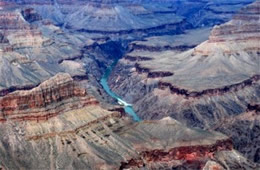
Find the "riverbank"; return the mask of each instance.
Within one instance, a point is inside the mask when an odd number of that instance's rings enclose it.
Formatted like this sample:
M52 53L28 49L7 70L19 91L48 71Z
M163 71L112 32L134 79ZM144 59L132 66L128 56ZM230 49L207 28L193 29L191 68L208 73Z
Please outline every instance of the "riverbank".
M111 90L109 86L108 85L107 81L113 69L117 62L117 60L109 67L108 67L101 79L100 82L100 83L105 91L109 95L113 98L117 100L118 104L123 105L124 107L125 112L130 115L133 119L133 120L139 122L137 121L141 121L141 120L138 116L133 109L132 105L123 100L123 99L112 91Z

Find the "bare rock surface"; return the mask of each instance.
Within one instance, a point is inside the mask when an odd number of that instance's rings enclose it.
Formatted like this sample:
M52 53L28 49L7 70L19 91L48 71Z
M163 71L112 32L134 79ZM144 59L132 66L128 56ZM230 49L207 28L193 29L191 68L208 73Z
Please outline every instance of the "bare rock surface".
M98 104L98 101L91 97L87 96L87 92L78 86L73 80L69 74L63 73L62 75L61 73L35 87L31 90L17 91L9 94L1 98L0 99L1 106L0 107L1 121L16 120L34 120L38 121L43 120L47 120L51 117L64 112L70 110L83 107L87 105Z
M240 115L227 119L222 122L219 122L219 123L214 129L223 133L229 136L233 139L235 149L238 150L245 155L255 162L260 162L260 151L258 143L259 143L259 137L260 113L259 104L254 104L256 105L249 106L247 111L244 113ZM238 140L235 139L240 139Z
M205 170L228 169L259 169L259 151L257 133L259 121L259 62L259 47L257 43L259 39L259 1L245 8L224 25L212 26L228 21L235 12L253 0L212 1L208 0L159 1L137 0L91 0L87 1L77 0L2 0L0 4L0 169L8 170L19 169L174 169L201 169ZM129 101L140 116L145 119L157 119L135 122L127 116L122 107L113 105L115 101L106 95L99 82L107 67L120 58L110 81L112 89ZM241 136L241 142L236 139Z
M150 39L150 42L142 41L134 42L132 49L124 58L119 61L109 81L110 87L118 94L123 97L130 103L134 104L134 109L141 118L146 119L160 119L166 116L170 116L189 126L209 129L221 122L227 119L238 116L247 111L249 105L253 105L260 102L259 87L259 77L260 73L259 66L259 8L260 2L256 2L242 9L239 13L235 15L231 21L213 28L208 40L198 45L194 48L189 48L183 51L182 48L151 50L151 46L161 46L161 42L158 43L158 38ZM248 155L242 148L245 146L239 142L239 138L233 137L238 149L254 161L255 148L248 150ZM228 130L228 127L224 127L220 130L232 136L232 132ZM260 141L256 136L252 136L252 141ZM192 43L181 41L178 42L184 45ZM249 127L245 123L241 128ZM238 130L233 134L238 133L242 133L242 131ZM254 133L253 127L250 132ZM137 45L142 44L143 48Z
M232 141L226 136L214 131L209 132L198 129L192 129L182 125L181 123L169 117L164 118L156 121L146 121L135 123L123 114L125 113L114 107L109 109L102 108L95 98L90 95L72 79L70 75L65 73L56 75L56 76L42 83L37 87L30 90L16 91L5 96L0 99L1 103L0 144L0 165L5 169L15 169L19 168L32 169L111 169L145 168L148 169L166 167L170 168L179 167L206 167L211 166L213 160L217 166L233 167L234 164L244 168L251 169L257 168L257 165L240 156L240 158L233 157L232 154L238 154L233 148ZM225 158L217 155L225 154ZM244 159L242 163L240 159Z

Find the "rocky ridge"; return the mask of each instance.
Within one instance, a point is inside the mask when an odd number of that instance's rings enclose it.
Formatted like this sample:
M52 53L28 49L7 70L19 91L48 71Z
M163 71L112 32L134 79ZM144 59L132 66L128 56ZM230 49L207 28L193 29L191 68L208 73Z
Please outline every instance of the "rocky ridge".
M216 122L223 121L230 117L237 116L247 111L248 105L255 103L259 101L259 36L259 7L260 3L258 1L242 9L232 20L222 25L214 27L210 34L209 39L192 49L185 51L176 49L154 50L143 48L132 49L124 58L120 60L111 76L109 82L112 90L121 96L124 96L128 103L134 103L134 108L142 119L160 119L165 116L170 116L190 126L210 129ZM243 146L235 141L235 147L241 149ZM254 152L257 148L253 147L250 151ZM258 141L258 137L252 137L254 140ZM225 127L220 131L225 133ZM249 156L251 160L254 160L253 156Z
M235 149L238 150L247 157L254 161L259 163L260 161L260 149L258 145L259 139L259 132L260 114L259 104L255 104L257 105L249 105L248 108L246 112L221 122L214 127L214 131L215 130L219 131L231 137L232 141L234 141ZM235 140L238 139L239 137L239 140Z
M31 89L33 90L17 91L9 94L1 98L0 99L1 106L0 107L1 122L12 120L22 120L20 121L29 120L33 120L37 121L46 120L57 115L70 110L81 108L88 105L93 105L98 104L98 101L91 97L87 95L86 91L80 88L72 79L69 74L63 74L59 74L52 78L42 83L38 87Z
M49 1L34 1L30 0L18 1L5 1L1 5L0 14L0 130L0 169L161 169L236 169L240 168L249 169L259 169L258 165L248 160L239 153L233 149L232 138L236 148L253 161L258 162L258 150L253 152L256 146L250 146L248 150L243 150L235 139L237 134L230 134L223 125L214 126L216 130L226 133L230 138L211 129L207 131L184 126L183 122L190 125L205 128L211 126L212 112L210 107L204 107L204 103L211 105L208 101L208 96L213 97L212 101L220 110L224 110L224 116L235 115L246 109L256 115L257 105L245 105L259 99L251 94L258 94L259 76L251 74L250 68L243 79L239 76L223 87L222 84L213 89L208 89L195 93L186 90L185 83L177 86L172 86L171 78L179 75L177 71L168 68L161 69L160 64L170 61L160 61L153 67L148 63L158 59L153 55L168 49L170 55L178 56L205 40L206 35L211 26L217 23L221 23L229 18L232 13L251 1L221 2L198 1L186 0L180 3L160 1L156 2L134 1L136 2L107 0L103 1L69 1L65 0ZM122 73L117 79L111 79L119 84L119 90L130 87L134 89L134 98L130 94L129 99L140 104L135 106L139 111L146 110L147 116L159 120L135 122L125 115L121 107L110 105L98 82L106 67L123 55L126 49L126 44L136 38L140 39L149 35L157 35L153 37L146 37L147 43L135 41L128 50L132 50L117 66ZM230 30L222 32L223 28L215 27L207 43L221 43L223 38ZM229 95L235 93L240 107L229 111L225 103L217 105L221 101L228 101L228 106L233 105L228 99L233 98ZM241 36L248 27L252 28L251 32L255 34L258 25L249 24L240 30L236 30L232 36L236 36L242 30ZM191 9L179 11L174 7L182 9L181 6L192 6L200 11L200 15ZM203 36L186 42L180 40L203 32ZM192 53L184 54L188 59L190 55L201 55L199 45ZM188 111L181 112L188 106L196 112L196 116L201 115L198 119ZM247 48L251 57L257 55L257 49ZM249 14L245 13L230 25L235 25ZM215 120L225 119L221 114L213 113ZM191 18L203 18L196 24L192 23ZM159 48L156 43L148 44L154 39L160 39ZM235 129L239 122L226 124ZM173 105L169 101L181 101L179 106ZM184 116L174 115L172 111L180 111ZM148 101L155 104L151 107L143 103ZM258 128L256 124L251 123L253 127L250 132ZM169 37L176 38L178 41L168 41ZM162 118L169 115L179 120L179 122L169 117ZM253 137L250 142L257 143L257 139ZM253 6L251 10L253 14L257 12ZM185 30L196 27L198 30ZM253 40L249 34L248 42ZM130 75L130 81L124 77ZM144 97L142 102L137 98ZM147 51L141 55L139 51ZM194 106L189 105L195 100ZM173 34L185 33L179 36ZM152 96L146 94L153 92ZM222 9L217 7L224 5ZM108 29L104 28L106 24Z
M22 122L11 122L0 124L1 134L1 145L0 154L1 166L7 169L14 169L18 167L23 167L28 169L41 168L56 169L60 168L87 169L102 169L153 168L196 167L207 167L209 163L213 163L220 168L233 168L238 166L249 169L257 168L257 166L248 161L232 149L232 142L225 136L215 132L208 132L185 127L178 122L170 118L166 118L158 121L154 121L134 123L127 118L121 116L120 112L114 112L102 110L98 105L94 106L89 106L60 114L46 121L39 122L26 120ZM221 156L222 153L226 156L230 155L231 158ZM23 153L22 158L19 153ZM232 155L238 155L236 158ZM13 147L18 145L21 147ZM18 140L11 140L15 138Z
M6 169L15 169L19 168L34 169L64 169L68 168L77 169L113 169L144 168L148 169L167 168L205 168L210 167L229 168L242 167L248 169L256 169L257 165L247 160L233 149L232 141L226 136L214 131L209 132L197 129L188 128L177 121L169 117L160 120L154 121L133 122L129 117L125 117L121 109L114 106L107 108L102 107L100 103L66 73L60 73L36 87L30 90L17 91L0 98L1 107L0 138L0 167Z

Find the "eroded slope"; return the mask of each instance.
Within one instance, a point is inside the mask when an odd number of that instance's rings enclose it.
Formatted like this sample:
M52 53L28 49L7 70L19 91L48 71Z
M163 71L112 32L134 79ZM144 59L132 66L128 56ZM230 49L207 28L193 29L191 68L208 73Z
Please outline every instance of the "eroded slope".
M113 90L120 95L125 97L128 102L134 104L134 108L141 118L146 119L159 119L165 116L170 116L190 126L194 126L204 128L209 128L221 121L234 116L239 115L247 111L249 105L253 105L260 101L259 84L260 73L259 66L259 7L260 3L257 1L251 5L247 6L230 21L222 25L214 27L208 40L191 49L184 49L179 45L177 46L171 45L169 49L161 48L163 43L158 43L157 38L148 40L153 42L136 42L132 45L132 50L122 59L118 63L113 73L109 82ZM191 42L177 41L181 45L193 44ZM244 146L235 142L238 149ZM154 49L154 44L158 45L159 49ZM252 141L260 139L253 137ZM139 44L149 46L138 46ZM251 160L254 157L250 156Z

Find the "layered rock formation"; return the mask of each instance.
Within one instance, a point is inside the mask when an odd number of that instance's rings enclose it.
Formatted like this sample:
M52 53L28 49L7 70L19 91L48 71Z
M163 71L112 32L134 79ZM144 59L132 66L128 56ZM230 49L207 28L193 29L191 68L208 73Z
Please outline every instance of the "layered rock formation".
M56 24L61 25L66 28L80 31L80 32L104 34L121 35L137 33L140 34L146 34L151 32L168 31L171 29L173 31L177 31L189 27L189 24L181 17L171 13L162 15L150 13L150 8L146 9L142 4L138 4L132 5L132 2L126 2L125 3L113 2L115 3L99 2L89 2L83 5L79 9L79 6L71 4L67 5L62 3L57 3L55 6L51 5L47 5L39 7L37 6L35 7L38 12L45 18L53 20ZM145 11L146 15L136 15L135 11L130 11L135 8L141 8Z
M232 142L225 136L215 132L209 132L187 128L171 118L167 118L157 121L150 121L138 123L134 123L122 116L119 112L113 112L104 110L98 105L89 105L83 108L70 111L58 115L46 121L36 122L26 120L22 122L8 122L0 125L1 135L1 146L0 153L1 166L6 169L15 169L19 168L34 169L64 169L68 168L73 169L135 169L143 168L147 169L170 168L206 168L212 166L222 168L234 168L239 167L247 169L254 169L258 167L248 161L232 149Z
M42 1L26 0L19 1L5 0L0 7L0 169L149 169L259 169L259 166L251 161L259 162L259 151L257 138L259 107L256 101L259 100L259 76L255 65L260 51L255 43L259 40L257 19L259 3L250 6L237 16L229 23L214 28L208 41L197 46L207 38L212 25L226 21L240 7L251 0L232 2L216 1L149 1L105 0L77 1L60 0L54 1L46 0ZM116 92L135 104L134 107L143 118L159 120L134 122L124 113L123 108L105 102L115 102L106 95L98 82L107 67L124 54L130 41L128 54L119 62L110 82ZM247 142L246 132L237 128L239 124L246 126L251 125L249 130L251 137ZM209 131L185 126L185 124L205 128ZM243 137L241 141L235 140L240 133ZM236 151L233 147L243 153L249 160ZM211 129L226 133L228 137ZM241 147L244 143L248 148ZM213 46L220 46L217 50ZM224 119L228 123L221 123ZM225 69L219 71L218 67ZM226 129L231 127L232 131Z
M186 168L199 169L217 167L220 169L228 168L233 169L238 167L246 169L255 169L260 167L249 161L233 149L232 141L226 136L214 131L209 132L198 129L189 128L169 117L155 121L145 121L137 123L129 118L124 116L122 109L111 106L107 109L103 108L95 98L87 93L86 90L73 80L69 74L63 73L56 76L42 83L38 86L30 90L17 91L0 98L1 119L0 126L0 167L4 169L15 169L19 168L32 169L126 169L133 169Z
M174 167L202 167L207 166L209 160L213 160L218 167L224 166L218 162L220 158L216 155L226 151L229 154L235 154L231 140L224 135L214 132L210 132L192 129L183 126L178 122L170 118L165 118L159 121L145 121L141 123L135 123L114 108L109 111L101 107L95 98L90 95L77 83L73 81L69 74L59 74L36 87L31 90L16 91L0 98L1 108L1 120L0 129L1 133L0 142L0 164L3 169L15 169L19 168L34 169L57 169L61 168L86 169L115 169L136 168L147 167L145 168ZM245 168L256 168L256 165L247 161L239 162L240 160L232 160L233 163ZM221 160L225 162L230 161L229 158ZM226 165L231 168L232 164Z
M50 46L52 42L52 40L46 36L45 36L43 32L34 25L30 24L24 20L20 12L12 10L7 10L0 13L1 17L0 32L2 32L3 37L0 46L1 51L0 54L0 60L1 70L0 74L1 80L0 90L7 89L11 87L21 86L20 87L31 85L35 85L48 78L52 76L59 71L61 70L56 63L57 67L51 69L45 64L49 63L55 65L53 62L51 62L48 55L55 54L51 57L62 55L64 48L61 47L59 52L50 49L57 48L55 45ZM50 26L46 29L51 31L53 28ZM76 49L72 51L76 54ZM69 55L68 49L66 54Z
M122 59L118 63L113 73L109 82L113 90L121 96L124 96L127 101L134 104L134 108L142 119L159 119L165 116L170 116L190 126L194 126L204 128L210 128L218 122L224 120L229 117L239 115L246 111L249 104L257 103L260 99L259 92L259 79L260 75L259 64L259 8L260 4L258 1L253 4L246 7L239 13L230 22L216 27L212 30L209 40L204 42L192 49L183 52L181 49L172 49L164 51L160 50L153 50L142 48L133 49ZM135 42L135 44L154 44L151 42ZM235 147L240 149L244 146L235 142ZM255 159L250 155L251 160ZM254 152L255 148L250 151ZM259 139L252 137L258 141ZM187 42L182 43L187 45ZM233 140L240 140L235 138Z
M114 36L121 36L130 35L139 39L138 35L163 34L172 34L183 31L185 28L211 26L222 23L228 20L234 12L241 8L244 5L253 1L251 0L231 2L219 1L214 2L210 1L194 1L190 0L180 1L145 1L147 0L137 1L120 0L102 1L95 0L91 1L69 1L65 0L55 1L42 1L40 2L30 1L17 2L21 5L33 6L36 10L43 18L52 20L57 25L70 29L86 32L92 34L98 34Z
M74 83L72 78L67 74L59 74L54 77L44 82L32 90L18 91L9 94L5 96L0 99L0 108L1 122L12 120L34 120L38 121L43 120L47 120L50 118L69 110L81 108L85 106L95 104L99 102L92 97L87 96L86 91L80 88Z
M86 37L86 35L79 35L75 36L72 34L66 34L59 28L53 25L50 21L42 20L38 13L31 8L26 8L20 11L17 8L13 9L5 9L0 12L1 19L0 30L1 34L0 53L0 79L1 77L0 90L1 96L16 90L29 89L36 86L36 85L60 72L67 72L75 79L80 80L84 80L88 79L85 67L85 65L90 65L91 62L94 68L97 63L94 58L89 57L88 54L83 53L84 46L90 43L95 43L91 39ZM84 61L78 61L84 58L89 58ZM90 73L97 75L94 71Z
M41 17L39 13L31 7L14 5L8 4L11 5L0 10L0 92L0 96L7 98L7 94L20 90L29 90L37 86L44 81L52 77L58 73L63 72L67 73L75 80L82 83L84 87L90 89L91 93L98 97L99 100L104 100L111 101L101 88L99 81L106 67L112 63L115 57L119 57L124 49L120 47L120 44L109 39L99 35L92 37L85 33L68 32L59 27L53 25L53 21L47 20ZM42 120L50 113L40 113L44 110L40 110L46 106L42 106L33 111L43 114ZM17 96L12 96L13 100L24 94L14 94ZM14 106L10 106L9 110L20 110ZM3 113L2 120L5 121L6 113ZM26 108L21 115L28 112ZM4 99L0 102L5 102L10 99ZM13 114L16 118L18 112ZM28 96L22 96L25 98L31 98ZM65 106L61 109L68 109ZM57 114L61 111L57 109Z
M13 91L10 89L23 89L29 87L34 86L60 72L67 72L79 80L89 78L97 86L98 79L103 72L105 67L112 62L114 54L107 54L108 51L98 51L99 45L103 46L109 38L106 36L110 36L117 40L117 38L131 40L135 38L140 38L140 35L161 34L174 34L182 32L188 28L191 28L191 24L185 19L187 13L176 13L176 7L187 5L192 5L201 8L206 4L216 6L216 3L186 1L179 4L175 2L156 2L151 3L147 2L109 1L73 1L73 4L68 1L25 1L11 1L5 0L2 5L3 7L0 12L1 18L0 24L1 42L0 46L1 62L0 61L1 68L0 77L3 80L0 85L0 90ZM89 68L86 74L85 65L91 65L92 68ZM228 11L231 8L224 4L224 8ZM90 50L85 49L86 46L95 48ZM242 5L237 5L235 9L237 9ZM6 74L11 78L6 79ZM125 44L127 43L119 41L119 43ZM161 8L154 8L158 5ZM68 29L74 32L65 31ZM91 46L94 44L99 44L96 46ZM71 66L69 70L67 66ZM97 77L97 81L96 79L91 77Z
M235 148L252 160L259 163L260 161L260 149L258 144L259 142L260 116L259 112L260 114L259 104L254 104L256 105L250 105L248 106L248 110L240 115L230 118L221 122L216 126L213 128L216 130L222 132L227 135L231 137L234 142Z

